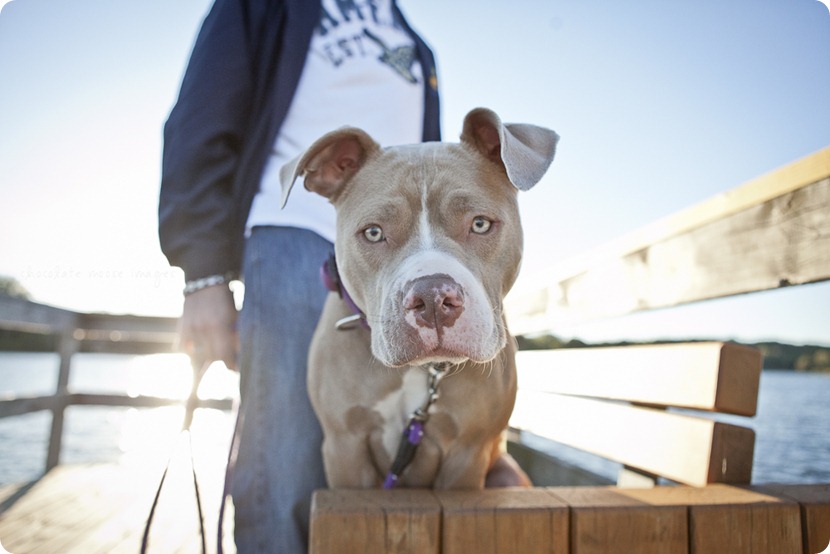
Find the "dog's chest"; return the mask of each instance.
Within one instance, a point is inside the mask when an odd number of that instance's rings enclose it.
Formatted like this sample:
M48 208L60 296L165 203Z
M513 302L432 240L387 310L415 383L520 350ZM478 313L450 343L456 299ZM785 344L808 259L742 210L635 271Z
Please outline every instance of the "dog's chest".
M407 370L403 377L401 386L385 395L373 405L373 410L381 416L383 421L382 440L385 449L391 458L395 456L403 429L413 412L424 404L428 395L428 373L421 368L413 367Z

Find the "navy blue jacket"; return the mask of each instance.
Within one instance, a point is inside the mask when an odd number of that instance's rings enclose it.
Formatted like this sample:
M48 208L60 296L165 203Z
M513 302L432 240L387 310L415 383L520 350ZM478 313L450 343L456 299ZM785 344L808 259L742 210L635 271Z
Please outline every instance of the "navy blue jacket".
M183 268L187 281L214 274L240 273L246 221L267 159L287 113L301 75L314 29L320 22L320 0L216 0L205 20L194 45L178 98L165 125L159 215L159 236L162 249L171 265ZM424 141L440 140L438 91L433 53L406 23L398 8L394 6L396 16L415 41L425 76Z

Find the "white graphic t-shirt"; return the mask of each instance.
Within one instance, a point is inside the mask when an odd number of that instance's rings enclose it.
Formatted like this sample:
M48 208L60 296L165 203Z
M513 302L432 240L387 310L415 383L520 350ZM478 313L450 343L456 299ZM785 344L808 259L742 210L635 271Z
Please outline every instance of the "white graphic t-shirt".
M287 226L308 229L331 241L335 238L335 212L328 200L306 190L298 180L284 209L280 210L281 194L279 171L283 165L299 155L319 137L342 126L355 126L367 132L382 146L421 142L423 127L424 78L411 37L393 21L391 6L389 0L323 0L320 23L314 32L304 70L287 116L263 173L259 191L254 200L247 224L248 229L261 225Z

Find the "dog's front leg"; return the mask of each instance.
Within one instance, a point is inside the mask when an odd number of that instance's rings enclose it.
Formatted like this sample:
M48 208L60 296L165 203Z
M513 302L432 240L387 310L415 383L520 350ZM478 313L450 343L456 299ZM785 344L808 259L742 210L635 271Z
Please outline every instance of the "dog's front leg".
M455 446L444 461L436 477L435 484L435 489L484 489L485 476L490 463L491 447L487 445L468 444Z
M323 449L324 464L327 481L330 488L358 488L365 489L377 487L379 481L379 477L370 453L367 436L361 435L342 435L335 437L328 437L324 440Z

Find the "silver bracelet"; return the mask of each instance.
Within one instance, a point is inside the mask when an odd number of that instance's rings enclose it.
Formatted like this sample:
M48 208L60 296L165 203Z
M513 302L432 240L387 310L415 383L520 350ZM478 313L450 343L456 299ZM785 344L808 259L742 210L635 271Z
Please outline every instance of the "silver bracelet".
M233 278L231 273L222 275L217 274L186 282L183 292L184 296L188 296L203 289L210 287L229 283Z

